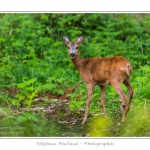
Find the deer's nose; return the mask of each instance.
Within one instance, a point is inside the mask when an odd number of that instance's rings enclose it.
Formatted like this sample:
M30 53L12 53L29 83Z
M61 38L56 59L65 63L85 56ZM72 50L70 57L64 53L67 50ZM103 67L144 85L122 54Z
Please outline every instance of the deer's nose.
M70 57L75 57L75 53L70 53Z

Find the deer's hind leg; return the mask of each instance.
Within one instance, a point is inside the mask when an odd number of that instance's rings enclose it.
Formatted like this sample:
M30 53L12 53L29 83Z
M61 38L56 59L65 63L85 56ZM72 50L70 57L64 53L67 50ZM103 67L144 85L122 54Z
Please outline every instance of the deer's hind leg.
M119 96L120 96L122 102L121 106L122 104L121 108L122 106L122 122L126 121L125 120L125 118L127 111L127 100L126 96L123 91L121 87L121 83L119 82L111 82L112 85Z
M127 79L123 82L124 84L128 89L130 95L129 100L127 106L127 113L129 111L131 102L133 95L134 91L131 85L130 84L129 79Z

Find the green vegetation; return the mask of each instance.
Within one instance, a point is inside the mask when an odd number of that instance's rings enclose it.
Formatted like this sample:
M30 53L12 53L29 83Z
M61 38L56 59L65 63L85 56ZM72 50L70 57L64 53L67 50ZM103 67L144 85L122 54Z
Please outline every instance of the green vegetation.
M150 14L93 14L84 14L79 13L75 14L62 14L58 13L54 14L10 14L0 14L0 128L0 132L4 131L1 127L11 126L20 126L20 130L25 134L15 133L0 134L0 136L66 136L62 133L63 127L58 123L71 114L70 121L79 116L83 116L83 111L85 107L86 88L83 82L72 92L68 94L67 106L63 100L54 101L64 95L66 90L77 83L81 78L78 72L73 66L68 55L66 47L62 41L62 35L67 35L71 40L76 40L79 35L83 34L85 38L83 43L79 48L80 55L85 58L88 57L104 57L117 55L121 55L127 58L131 63L133 67L133 71L131 77L131 83L135 92L127 120L123 125L120 121L120 111L118 111L120 104L119 97L111 86L107 86L107 102L106 106L108 115L111 118L107 120L102 119L101 117L94 121L93 128L101 129L100 127L103 121L104 129L108 128L111 133L94 133L91 129L88 136L150 136L149 121L148 113L150 110L150 54ZM90 108L90 115L102 114L99 87L95 87L92 102ZM41 111L34 112L30 111L30 108L42 107L47 108L54 105L53 110L58 109L52 115L47 112ZM69 133L65 135L74 136L79 136L83 133L77 133L76 135ZM126 88L123 85L123 89L127 92ZM70 132L72 128L69 125ZM117 121L119 125L115 124Z

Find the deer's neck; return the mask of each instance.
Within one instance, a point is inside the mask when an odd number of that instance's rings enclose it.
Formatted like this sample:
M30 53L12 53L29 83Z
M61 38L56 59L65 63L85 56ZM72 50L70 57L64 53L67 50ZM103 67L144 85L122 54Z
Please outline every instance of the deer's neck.
M83 65L83 60L85 59L81 58L77 53L76 57L71 59L72 61L72 62L77 70L80 71Z

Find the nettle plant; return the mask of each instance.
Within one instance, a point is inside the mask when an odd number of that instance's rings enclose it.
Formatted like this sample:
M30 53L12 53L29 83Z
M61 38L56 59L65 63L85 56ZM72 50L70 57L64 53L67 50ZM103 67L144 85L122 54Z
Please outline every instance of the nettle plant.
M137 72L138 72L138 74L135 79L136 83L135 81L135 89L138 95L141 97L141 96L146 98L150 98L150 93L148 89L150 88L150 81L149 83L150 75L150 67L148 66L141 66Z
M18 84L19 92L20 93L16 94L15 98L17 98L20 102L21 103L27 107L31 107L32 103L33 103L34 99L37 95L37 91L39 90L34 87L34 83L35 83L37 79L35 78L29 79L25 77L24 76L22 83L20 83Z

